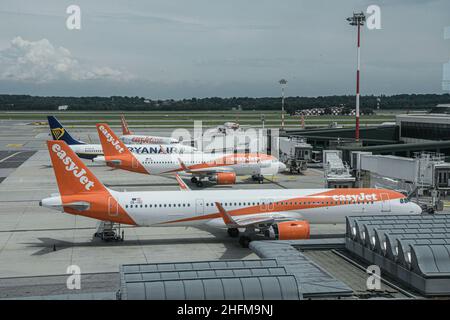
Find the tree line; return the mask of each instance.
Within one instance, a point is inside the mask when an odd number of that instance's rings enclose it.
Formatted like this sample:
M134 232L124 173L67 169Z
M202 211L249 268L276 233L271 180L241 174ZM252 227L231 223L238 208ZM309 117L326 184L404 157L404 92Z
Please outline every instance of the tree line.
M281 97L264 97L260 98L242 97L223 98L219 97L159 100L140 97L115 96L107 97L66 97L19 95L8 95L2 94L0 98L0 110L7 111L55 111L62 105L69 105L69 110L80 111L113 111L117 110L138 111L189 111L213 110L222 111L236 109L249 111L254 110L277 110L281 108ZM368 110L380 108L385 109L424 110L434 108L437 104L450 103L450 94L401 94L392 96L383 95L379 96L369 95L361 97L361 108ZM340 96L296 97L286 97L285 102L285 109L289 114L303 109L339 107L355 108L355 95L340 95Z

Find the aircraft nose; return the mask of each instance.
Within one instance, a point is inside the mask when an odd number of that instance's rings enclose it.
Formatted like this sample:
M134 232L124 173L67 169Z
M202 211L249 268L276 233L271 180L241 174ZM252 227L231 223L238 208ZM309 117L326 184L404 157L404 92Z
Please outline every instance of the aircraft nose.
M286 169L287 168L285 164L281 162L279 162L279 166L278 164L279 169L278 171L280 172L284 172Z
M420 214L422 213L422 209L418 204L414 203L411 202L411 206L412 206L411 210L413 213L414 214Z

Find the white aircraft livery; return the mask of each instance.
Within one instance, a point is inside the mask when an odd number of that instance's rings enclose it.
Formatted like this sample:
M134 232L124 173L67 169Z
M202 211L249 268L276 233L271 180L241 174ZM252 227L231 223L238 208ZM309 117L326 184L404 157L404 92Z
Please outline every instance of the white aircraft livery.
M102 148L100 144L87 144L72 137L69 133L56 118L52 116L48 116L48 121L51 133L54 140L61 140L66 142L79 157L87 159L92 159L103 154ZM197 152L196 148L179 144L172 144L168 145L162 144L135 144L126 146L131 152L139 154L154 154L165 153L169 154L174 153L186 153Z
M246 230L239 240L242 246L247 246L253 234L259 233L272 239L305 239L309 237L309 225L317 223L344 223L345 216L356 215L421 214L421 208L399 192L386 189L358 188L351 189L252 189L219 191L207 190L192 191L180 182L181 191L118 192L105 187L64 141L53 141L47 143L59 191L59 195L41 200L40 205L69 213L106 221L137 226L207 226L228 229L229 236L238 236L241 230Z

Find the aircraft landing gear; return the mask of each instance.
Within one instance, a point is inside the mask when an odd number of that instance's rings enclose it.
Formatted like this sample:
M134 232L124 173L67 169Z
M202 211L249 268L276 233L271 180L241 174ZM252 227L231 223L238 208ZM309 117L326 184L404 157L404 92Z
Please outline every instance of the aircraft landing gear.
M259 184L263 184L264 179L263 175L257 174L259 175L252 175L252 178L254 181L258 181Z
M238 237L239 233L239 229L237 228L228 228L228 230L227 231L229 236L233 238L234 238Z
M239 244L244 248L248 248L251 241L251 238L247 236L241 236L239 239Z
M112 222L106 221L101 221L98 226L96 232L94 233L94 237L100 238L102 240L107 242L112 241L124 241L124 232L121 228L120 224L116 224Z

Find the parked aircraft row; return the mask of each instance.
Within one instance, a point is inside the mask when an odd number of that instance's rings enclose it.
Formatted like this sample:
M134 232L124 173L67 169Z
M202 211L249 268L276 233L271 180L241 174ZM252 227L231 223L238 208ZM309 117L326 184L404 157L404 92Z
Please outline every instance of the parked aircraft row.
M227 229L230 236L235 237L241 234L239 241L242 246L247 247L252 238L257 234L274 239L307 239L310 233L310 224L319 223L342 223L347 215L376 214L421 214L421 208L409 200L405 195L391 190L363 188L347 189L309 189L219 190L209 190L191 191L177 175L181 191L118 192L105 187L64 141L48 141L47 145L60 193L41 200L39 205L76 215L80 215L104 221L135 226L206 226Z
M135 142L134 144L127 144L126 146L131 152L139 154L178 153L190 153L198 151L194 147L183 145L179 143L175 143L169 138L150 136L136 136L128 134L125 134L121 137L126 141L132 141L133 139L140 142L139 143ZM54 116L48 116L48 121L51 133L54 140L64 140L79 157L87 159L92 159L103 154L102 148L100 144L88 144L82 141L73 138L66 128L64 128L60 122ZM157 141L163 141L160 139L165 139L170 144L156 143L148 143L143 140L152 140ZM141 140L140 140L135 137L141 137Z
M398 192L386 189L357 188L351 189L300 189L206 190L192 191L184 182L178 174L191 176L193 182L199 182L205 177L223 184L234 183L237 175L242 174L260 175L265 174L276 174L285 169L284 165L271 156L259 154L206 154L187 149L179 153L168 153L170 146L180 146L176 140L147 140L142 137L133 141L158 141L159 151L146 155L135 151L138 145L126 145L124 135L130 137L131 132L127 128L126 122L122 119L124 136L119 138L106 123L98 123L97 128L101 144L95 145L96 151L90 158L116 168L146 174L174 175L180 186L180 191L120 192L106 188L79 158L77 154L86 155L88 149L77 149L82 142L74 139L53 116L48 118L54 141L47 141L48 148L59 190L59 194L43 199L40 205L75 215L80 215L108 222L138 226L205 226L226 229L231 237L241 235L239 241L244 247L257 235L272 239L304 239L309 237L311 223L344 223L345 216L367 214L421 214L421 208L406 196Z
M81 157L85 157L96 162L100 162L112 167L145 174L160 175L177 173L192 177L191 181L201 187L204 179L219 184L234 184L238 175L250 175L261 184L265 175L275 175L285 170L286 166L273 156L261 153L208 153L198 152L193 148L177 144L141 145L124 145L123 136L119 138L107 124L96 124L101 145L88 145L74 139L55 117L49 117L49 123L54 140L62 140L69 144L72 150ZM126 123L122 117L123 132L129 133ZM154 152L142 152L145 147ZM86 157L88 151L92 152ZM159 139L164 137L155 137Z
M187 175L192 177L191 181L202 187L202 180L205 178L218 184L235 184L237 175L250 175L262 183L264 175L275 175L285 170L286 166L275 157L267 154L237 153L213 153L169 154L156 154L150 155L134 154L128 150L123 142L118 138L107 124L97 124L97 128L104 155L94 158L94 162L102 162L112 167L145 174L164 175L176 173L183 175Z

